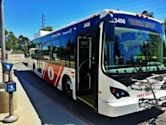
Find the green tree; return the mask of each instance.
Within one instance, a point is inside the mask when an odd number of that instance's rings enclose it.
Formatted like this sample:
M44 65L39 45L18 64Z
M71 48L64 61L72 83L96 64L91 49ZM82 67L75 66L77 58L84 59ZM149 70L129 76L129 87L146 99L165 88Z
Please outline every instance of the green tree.
M19 50L23 51L28 54L29 52L29 47L34 47L33 43L29 41L31 40L28 39L28 37L21 35L17 38L14 34L13 32L5 30L5 37L6 45L6 49L9 50L13 49L13 51L19 51Z
M35 48L35 44L31 41L29 43L29 48Z
M19 44L19 49L23 51L25 52L23 53L29 54L29 44L30 40L28 39L29 38L22 35L21 34L18 38Z
M6 30L5 33L6 49L8 50L13 49L13 50L17 50L18 48L18 40L16 36L15 36L13 32L9 31Z

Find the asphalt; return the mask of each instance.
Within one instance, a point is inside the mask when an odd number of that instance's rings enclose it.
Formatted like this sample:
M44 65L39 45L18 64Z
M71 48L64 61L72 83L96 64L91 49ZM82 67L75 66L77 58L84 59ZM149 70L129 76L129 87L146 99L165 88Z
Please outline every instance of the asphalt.
M19 71L15 70L15 74L18 78L22 84L22 85L30 98L30 99L36 110L41 120L43 125L88 125L88 123L84 120L80 118L75 114L74 114L67 110L55 100L54 100L43 93L42 92L39 88L35 88L35 87L31 85L35 84L39 84L44 81L39 78L30 72L26 71Z
M147 110L142 112L135 113L115 118L106 117L101 115L97 114L97 112L88 107L84 104L78 101L75 101L64 95L64 93L56 89L48 83L35 75L30 71L25 71L21 70L23 71L15 71L15 73L18 78L22 84L38 114L43 124L48 125L46 124L53 125L87 125L85 124L92 125L112 125L125 125L123 124L130 125L135 125L143 123L147 123L148 120L158 116L158 115L162 116L162 120L164 118L162 112L156 109ZM23 66L22 69L24 69ZM157 124L160 125L160 123Z

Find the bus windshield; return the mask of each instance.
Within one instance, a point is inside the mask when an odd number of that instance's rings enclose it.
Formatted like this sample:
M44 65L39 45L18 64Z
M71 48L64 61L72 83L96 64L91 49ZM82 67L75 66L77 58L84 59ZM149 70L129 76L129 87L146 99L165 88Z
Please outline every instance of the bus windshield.
M111 73L116 74L116 73L120 74L127 73L135 73L139 71L144 72L158 71L165 70L164 61L165 57L164 52L166 50L165 43L165 38L164 34L143 30L129 28L119 27L115 27L115 40L110 42L111 41L105 41L103 47L103 68L106 73Z

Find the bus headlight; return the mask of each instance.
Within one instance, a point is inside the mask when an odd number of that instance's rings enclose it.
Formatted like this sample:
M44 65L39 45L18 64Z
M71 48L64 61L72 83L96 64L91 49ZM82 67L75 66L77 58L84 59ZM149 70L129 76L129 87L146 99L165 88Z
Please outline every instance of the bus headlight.
M118 99L120 99L120 98L129 96L129 93L121 89L116 88L112 87L110 87L110 90L113 95Z

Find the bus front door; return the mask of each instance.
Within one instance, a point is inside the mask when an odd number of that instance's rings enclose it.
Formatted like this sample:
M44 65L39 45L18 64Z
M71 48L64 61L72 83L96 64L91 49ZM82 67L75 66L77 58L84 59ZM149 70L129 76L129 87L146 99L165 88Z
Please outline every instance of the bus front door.
M92 82L93 81L92 76L91 69L92 71L92 37L81 37L81 36L77 38L77 86L77 98L78 98L84 102L85 102L90 105L90 106L94 108L95 106L95 100Z

